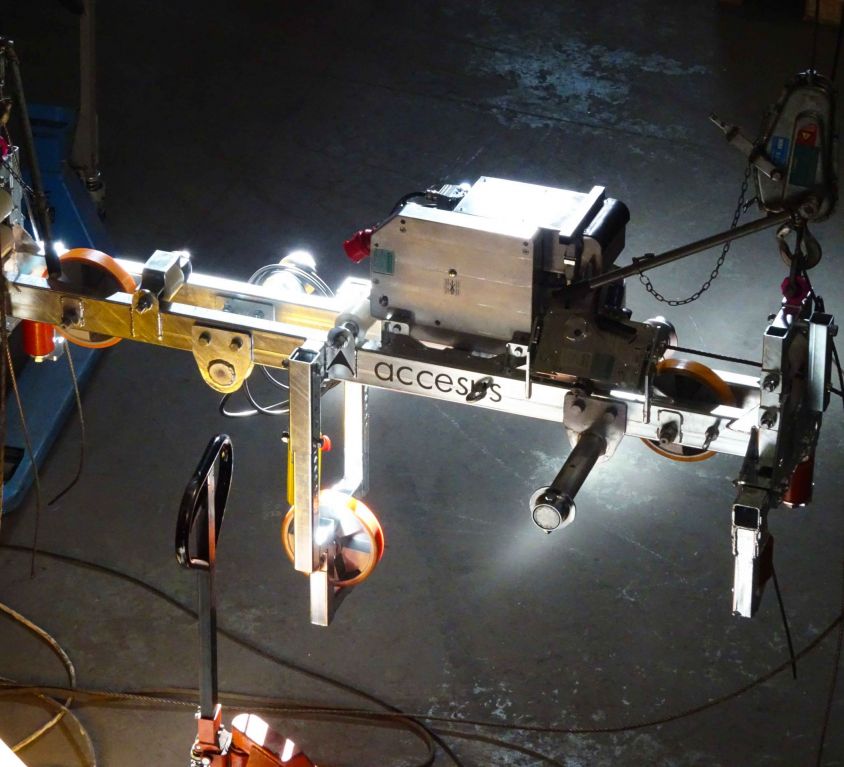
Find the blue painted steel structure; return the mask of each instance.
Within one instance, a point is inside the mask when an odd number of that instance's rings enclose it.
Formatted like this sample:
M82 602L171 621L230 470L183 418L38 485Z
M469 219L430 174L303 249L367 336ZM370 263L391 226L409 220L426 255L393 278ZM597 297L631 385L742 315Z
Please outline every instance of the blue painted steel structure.
M43 181L50 205L55 212L53 233L55 240L63 242L67 247L91 247L108 252L111 247L93 201L79 178L68 166L67 160L75 122L75 112L56 106L29 105L29 112ZM75 408L74 395L68 364L63 358L56 362L26 363L19 375L18 382L36 464L40 467L68 417ZM20 505L33 482L34 472L31 460L26 454L22 425L14 402L8 400L6 432L7 464L5 468L4 513ZM84 386L93 371L99 352L72 345L71 351L80 386Z

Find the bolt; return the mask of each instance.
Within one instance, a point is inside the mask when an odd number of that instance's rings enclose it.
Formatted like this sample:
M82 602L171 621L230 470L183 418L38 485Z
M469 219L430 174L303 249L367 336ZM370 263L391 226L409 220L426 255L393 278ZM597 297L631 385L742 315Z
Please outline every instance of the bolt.
M384 307L388 306L389 302L388 296L384 295L383 295L379 298L379 302L380 306Z
M219 385L227 387L235 383L237 376L235 369L231 364L222 360L215 360L208 365L208 373L212 380Z
M136 304L136 308L139 313L143 313L152 308L153 302L152 294L148 291L144 290L139 293Z
M705 433L704 449L708 449L711 444L714 440L718 439L720 432L717 425L713 425L708 427Z
M234 336L231 341L229 347L231 351L238 351L243 347L243 342L240 337Z
M670 421L664 424L658 429L657 436L660 444L664 446L672 443L678 438L678 428L676 422Z
M199 345L203 346L207 346L211 341L211 335L206 330L199 335L198 341Z
M776 389L779 384L780 380L778 373L771 373L764 377L763 383L763 387L767 392L772 392Z
M570 408L577 413L583 413L586 408L586 404L583 399L578 398L571 402Z
M290 440L290 436L289 432L285 431L283 433L282 431L281 439L284 444L288 444Z
M452 268L448 270L448 276L453 278L457 276L457 270Z
M61 327L66 328L79 322L79 312L74 308L67 307L63 312L61 322Z
M254 317L259 319L263 319L265 315L264 314L263 310L257 309L254 313Z
M617 416L617 409L613 406L609 406L606 410L603 416L603 421L608 424L613 422Z
M764 411L760 419L760 424L764 427L768 428L772 428L776 425L777 421L777 411L771 408Z
M402 328L400 324L393 324L392 328L393 332L397 333L401 333Z

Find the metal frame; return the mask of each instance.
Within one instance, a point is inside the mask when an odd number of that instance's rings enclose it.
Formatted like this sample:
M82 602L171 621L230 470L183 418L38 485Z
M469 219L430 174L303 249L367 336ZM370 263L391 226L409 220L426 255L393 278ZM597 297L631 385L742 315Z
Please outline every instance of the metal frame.
M790 468L780 466L773 482L758 481L794 440L814 445L820 416L805 431L781 430L772 414L787 420L804 413L807 401L816 410L828 400L830 316L777 318L764 335L763 378L717 371L733 391L737 405L697 411L656 397L647 380L642 391L591 392L582 417L567 411L585 395L569 383L529 380L524 358L475 356L449 349L432 348L409 339L395 323L374 321L364 309L370 290L369 281L347 280L335 299L303 294L278 294L265 287L188 272L174 282L171 266L177 261L158 251L148 263L119 260L140 286L134 294L116 293L104 299L84 296L32 274L10 275L10 315L193 352L204 381L221 393L237 390L256 364L290 370L290 448L292 452L295 568L310 576L311 621L327 626L343 592L332 585L333 531L324 528L319 513L320 397L331 382L344 383L345 476L335 487L345 493L363 495L368 485L368 386L557 422L566 426L575 445L581 434L596 432L587 415L592 412L625 414L614 427L613 445L624 434L656 441L666 420L680 424L674 439L682 445L745 457L733 519L733 547L736 558L734 610L751 616L758 600L758 560L766 545L766 510L778 503L783 477L790 476ZM803 337L812 372L805 402L796 400L781 382L788 380L788 350ZM746 528L739 508L758 506L757 525ZM148 275L156 264L168 264L168 279L153 280ZM568 487L561 471L555 483ZM158 293L144 285L159 284Z

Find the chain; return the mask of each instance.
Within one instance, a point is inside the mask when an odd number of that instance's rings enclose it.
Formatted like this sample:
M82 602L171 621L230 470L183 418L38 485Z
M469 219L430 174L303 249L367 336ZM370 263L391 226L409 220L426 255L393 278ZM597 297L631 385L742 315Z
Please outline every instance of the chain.
M731 240L724 243L719 257L709 277L694 294L684 299L671 299L666 297L657 290L649 278L643 273L639 275L639 279L645 290L657 300L670 306L682 306L693 302L700 298L702 294L710 288L713 281L717 278L731 247ZM751 165L748 161L745 171L735 211L731 222L730 229L735 229L745 208L745 203L751 172Z

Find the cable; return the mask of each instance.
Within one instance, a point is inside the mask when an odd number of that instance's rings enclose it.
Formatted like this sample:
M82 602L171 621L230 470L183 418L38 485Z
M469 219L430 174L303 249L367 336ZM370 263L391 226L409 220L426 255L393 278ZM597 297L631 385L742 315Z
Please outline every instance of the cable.
M71 353L70 344L68 341L65 345L65 354L67 358L75 399L80 427L79 460L76 473L74 477L69 484L49 501L47 505L51 506L56 503L77 485L83 473L85 460L86 426L77 375Z
M507 730L553 734L575 734L579 735L620 733L659 726L698 714L732 700L765 683L792 665L790 658L765 674L728 693L688 709L661 717L634 723L599 727L561 727L541 725L528 725L494 721L432 716L427 714L402 711L372 694L341 681L286 660L240 636L231 630L220 627L217 633L262 658L289 670L328 685L376 704L387 712L368 712L373 715L386 716L397 715L410 717L415 720ZM195 618L195 612L170 595L145 581L113 568L49 550L42 550L39 555L85 569L106 574L132 584L163 600L185 614ZM826 628L794 656L795 661L802 659L816 648L840 625L844 624L844 610ZM19 552L28 552L28 547L12 544L0 544L0 549ZM249 696L250 701L273 700Z
M755 367L761 368L762 364L756 361L708 352L700 350L672 345L668 345L665 349L683 353L687 353L735 363Z
M75 725L79 735L83 741L90 758L90 767L97 767L96 752L90 734L72 710L63 706L61 702L45 694L33 692L28 693L36 697L49 707L63 711L65 719L70 719ZM4 677L0 677L0 682L5 683L14 684L13 680L10 680Z
M771 559L771 574L783 624L788 646L793 679L797 680L797 672L796 661L791 634L784 603L775 569L773 565L773 559Z
M4 345L5 363L8 367L8 371L17 405L26 449L29 455L33 470L34 484L36 496L35 524L33 534L33 541L30 549L31 555L31 576L35 575L35 564L41 515L43 503L39 472L26 420L8 343ZM5 295L1 299L5 301Z
M52 729L65 717L72 719L78 729L89 753L91 767L97 767L97 760L95 748L89 734L80 721L69 709L73 701L72 692L76 685L76 674L74 665L65 651L55 638L46 631L4 603L0 603L0 611L12 620L46 643L62 663L66 671L70 685L68 692L72 694L62 703L39 693L35 694L49 705L58 709L56 714L42 726L12 746L12 751L17 753L33 743Z
M810 64L809 70L813 72L815 71L819 26L820 19L819 21L820 0L815 0L815 5L812 42Z
M393 713L402 714L401 710L376 696L352 685L330 677L322 673L288 661L261 647L232 631L218 626L218 634L258 656L281 667L365 700ZM196 612L162 590L140 579L116 569L53 551L41 550L39 555L96 572L104 573L139 587L194 619L198 618ZM28 552L29 548L14 544L0 544L0 549L19 552ZM460 760L445 745L444 750L450 755L456 767L462 767ZM442 743L435 737L434 740L443 748Z
M285 273L294 277L304 290L309 287L322 296L333 296L334 294L330 287L317 273L289 261L283 261L279 263L262 266L251 275L247 281L250 284L262 285L271 275ZM243 392L252 407L239 410L230 410L227 406L233 393L225 394L219 403L218 410L221 415L232 418L244 418L260 415L275 417L289 415L289 398L280 401L267 406L259 403L253 394L247 378L243 385ZM274 387L284 390L289 390L289 386L274 376L266 366L259 366L262 373Z

